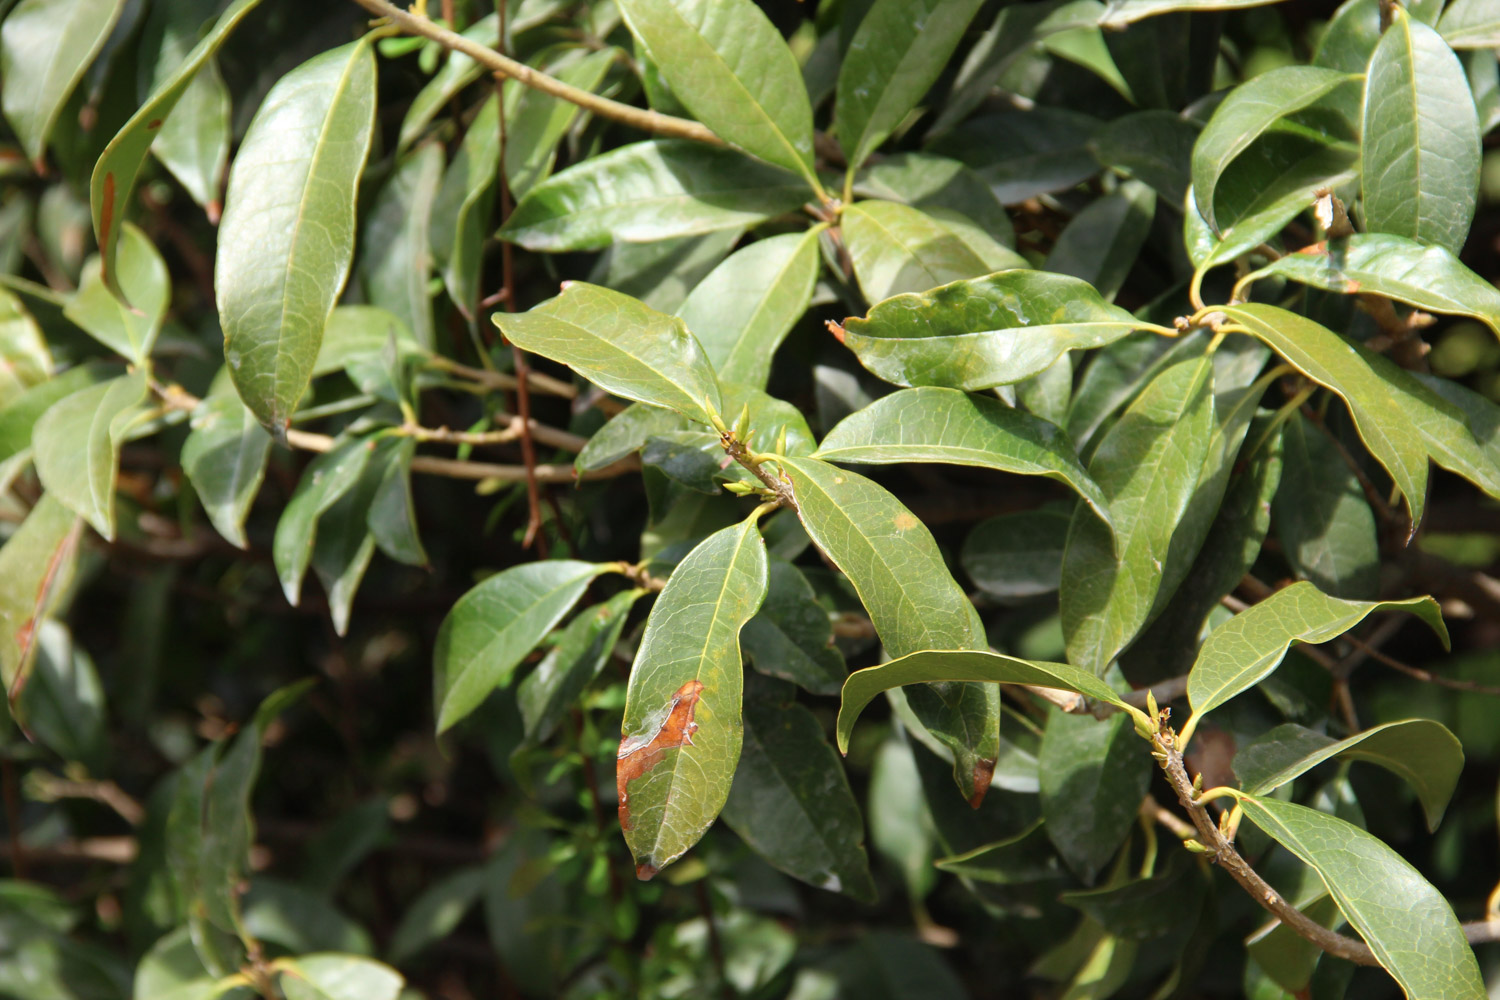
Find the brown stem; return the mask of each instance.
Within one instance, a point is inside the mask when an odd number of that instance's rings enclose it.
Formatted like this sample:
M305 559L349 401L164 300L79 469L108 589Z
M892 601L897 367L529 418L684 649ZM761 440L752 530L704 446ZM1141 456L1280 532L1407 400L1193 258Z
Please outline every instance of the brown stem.
M740 464L758 478L779 504L797 510L797 505L795 495L789 482L783 480L771 472L752 456L751 450L731 432L721 435L721 443L727 455Z

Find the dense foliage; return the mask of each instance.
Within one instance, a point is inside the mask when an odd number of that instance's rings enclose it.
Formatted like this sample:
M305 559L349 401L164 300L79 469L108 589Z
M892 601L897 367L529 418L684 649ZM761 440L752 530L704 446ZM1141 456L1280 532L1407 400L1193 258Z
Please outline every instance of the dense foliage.
M1500 153L1483 148L1500 117L1500 5L1493 0L1266 4L1263 0L541 0L487 1L13 0L0 3L0 670L8 695L0 773L8 880L0 882L0 996L20 1000L402 1000L485 997L1337 997L1478 1000L1500 977L1495 790L1500 749L1500 301Z

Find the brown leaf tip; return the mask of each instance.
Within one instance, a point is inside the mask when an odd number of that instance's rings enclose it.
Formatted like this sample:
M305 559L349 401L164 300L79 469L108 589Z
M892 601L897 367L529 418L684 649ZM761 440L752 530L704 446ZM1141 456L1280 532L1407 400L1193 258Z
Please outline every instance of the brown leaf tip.
M837 339L840 344L845 344L846 332L844 326L833 320L826 320L826 326L829 332Z

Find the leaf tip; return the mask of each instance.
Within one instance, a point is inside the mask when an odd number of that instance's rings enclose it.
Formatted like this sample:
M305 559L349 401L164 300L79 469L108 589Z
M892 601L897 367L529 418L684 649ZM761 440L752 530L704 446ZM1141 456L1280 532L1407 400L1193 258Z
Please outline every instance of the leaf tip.
M660 869L648 860L637 864L636 869L637 878L641 881L649 881L658 873Z
M846 343L846 331L844 326L835 320L827 320L825 324L827 329L841 345Z

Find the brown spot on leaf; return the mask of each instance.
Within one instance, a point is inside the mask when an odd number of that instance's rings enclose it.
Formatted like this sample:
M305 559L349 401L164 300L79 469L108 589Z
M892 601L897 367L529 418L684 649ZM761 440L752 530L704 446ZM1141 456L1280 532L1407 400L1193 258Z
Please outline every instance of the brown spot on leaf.
M108 248L110 242L115 206L115 195L116 185L114 172L106 172L103 182L103 195L100 213L100 222L99 241L101 248ZM101 254L101 278L108 284L108 267L110 255L107 251Z
M978 809L981 805L990 786L996 765L996 760L980 758L974 765L972 773L973 791L968 801L972 809Z
M649 881L660 870L655 866L646 862L644 862L636 866L636 873L639 880L644 881Z
M1302 255L1328 255L1327 241L1321 241L1299 249L1296 253Z
M663 759L666 749L693 745L692 736L698 727L694 717L704 684L695 679L685 683L676 691L667 705L662 720L655 732L622 739L617 759L617 789L619 801L618 812L621 829L627 831L633 828L629 807L628 783L644 775ZM649 879L657 870L652 866L649 874L640 877Z
M838 341L841 345L845 343L846 333L844 326L833 320L826 320L826 326L828 330Z
M1345 282L1344 292L1347 294L1354 294L1360 291L1362 285L1357 280L1350 279Z
M919 523L915 517L908 512L903 511L895 516L893 523L895 528L899 531L905 531L913 529L917 527ZM993 761L991 765L993 768Z
M153 131L159 129L163 124L163 120L159 118L148 121L145 127L149 131Z

